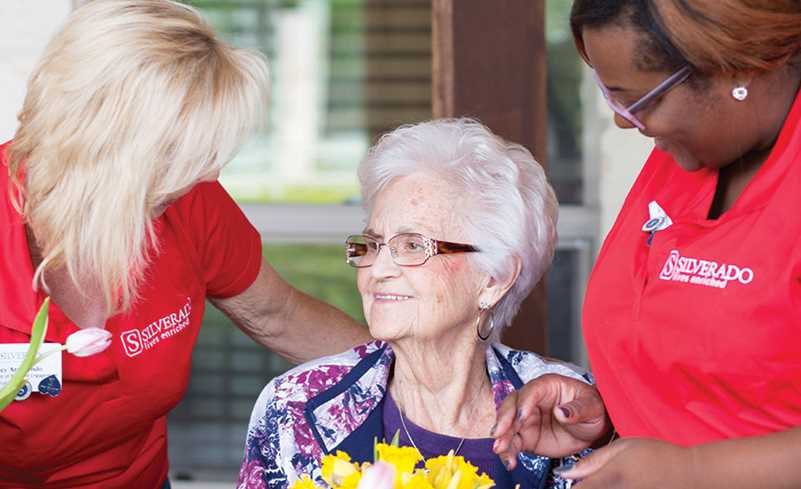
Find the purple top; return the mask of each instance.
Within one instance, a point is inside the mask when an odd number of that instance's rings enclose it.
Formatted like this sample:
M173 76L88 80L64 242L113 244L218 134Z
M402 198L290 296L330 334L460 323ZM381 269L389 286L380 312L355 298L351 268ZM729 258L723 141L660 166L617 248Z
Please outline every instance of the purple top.
M501 489L514 487L510 473L506 470L499 457L491 450L495 439L491 438L466 439L457 455L461 455L468 461L479 468L479 473L486 473L495 483L496 488ZM450 450L456 450L462 439L432 432L416 425L407 418L403 419L417 447L425 459L442 455L447 455ZM400 410L387 389L382 415L385 437L389 442L399 432L399 446L413 446L401 423Z

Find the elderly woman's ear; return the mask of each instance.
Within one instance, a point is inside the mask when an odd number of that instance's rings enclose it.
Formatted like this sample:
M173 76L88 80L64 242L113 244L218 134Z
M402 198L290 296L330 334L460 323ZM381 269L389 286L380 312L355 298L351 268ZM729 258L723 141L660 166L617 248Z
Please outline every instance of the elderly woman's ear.
M517 256L511 256L509 259L511 263L506 269L510 272L505 276L496 277L491 275L487 275L487 282L482 288L479 295L479 304L486 304L488 308L494 307L505 295L517 280L521 272L522 266L522 260Z

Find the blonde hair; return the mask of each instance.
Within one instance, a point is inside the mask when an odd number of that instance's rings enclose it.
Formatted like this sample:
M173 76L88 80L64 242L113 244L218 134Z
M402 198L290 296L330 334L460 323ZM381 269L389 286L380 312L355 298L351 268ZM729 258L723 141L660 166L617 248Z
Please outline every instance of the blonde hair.
M35 273L33 287L47 290L46 271L65 266L73 283L99 283L109 314L128 310L135 301L150 256L159 250L152 222L158 208L224 167L261 119L269 87L266 61L258 53L231 47L217 38L210 25L192 8L169 0L94 0L76 10L49 44L29 83L17 130L9 152L9 173L16 189L12 196L34 234L43 258Z

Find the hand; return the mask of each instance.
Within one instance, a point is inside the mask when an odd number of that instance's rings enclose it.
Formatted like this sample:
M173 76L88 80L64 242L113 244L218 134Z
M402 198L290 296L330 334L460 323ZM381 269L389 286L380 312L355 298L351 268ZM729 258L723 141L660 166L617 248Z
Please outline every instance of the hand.
M611 425L607 417L600 395L595 387L578 380L555 374L546 374L529 382L520 390L509 395L501 405L496 416L496 423L492 433L496 440L493 450L500 456L510 471L516 464L517 456L522 450L550 457L564 457L588 447L595 441L610 431Z
M573 466L570 470L559 473L560 477L582 481L576 486L585 489L599 489L611 487L622 489L657 489L702 487L694 476L694 457L692 448L685 448L660 441L644 439L621 439L597 450Z

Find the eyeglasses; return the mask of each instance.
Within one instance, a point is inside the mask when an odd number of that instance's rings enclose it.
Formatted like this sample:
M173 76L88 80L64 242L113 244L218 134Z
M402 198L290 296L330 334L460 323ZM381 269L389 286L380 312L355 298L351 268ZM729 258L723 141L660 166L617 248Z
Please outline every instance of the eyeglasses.
M478 248L471 245L436 240L417 233L403 233L393 236L384 243L370 236L364 235L351 235L346 240L346 262L356 268L364 268L373 266L382 246L388 246L390 254L395 264L408 267L424 265L432 256L443 254L450 254L468 252L478 252Z
M690 75L692 71L691 66L685 66L667 78L638 100L626 108L613 99L608 89L601 81L593 70L593 77L600 88L608 104L612 110L639 129L644 130L645 126L634 114L639 111L658 98L685 81Z

